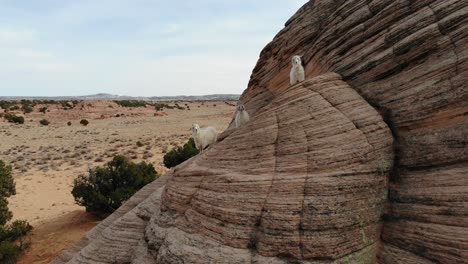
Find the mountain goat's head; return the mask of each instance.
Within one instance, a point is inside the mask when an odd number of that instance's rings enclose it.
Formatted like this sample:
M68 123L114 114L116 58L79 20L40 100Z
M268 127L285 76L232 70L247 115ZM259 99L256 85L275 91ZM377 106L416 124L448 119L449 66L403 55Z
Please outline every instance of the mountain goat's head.
M292 66L294 67L298 67L302 66L301 57L298 55L296 55L292 57Z

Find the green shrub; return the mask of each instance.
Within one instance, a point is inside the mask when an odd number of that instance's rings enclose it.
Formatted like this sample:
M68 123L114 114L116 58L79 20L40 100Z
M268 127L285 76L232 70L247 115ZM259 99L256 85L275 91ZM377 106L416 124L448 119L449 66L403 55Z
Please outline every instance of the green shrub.
M48 126L50 123L48 120L44 119L40 120L39 122L41 125Z
M32 230L32 226L28 222L21 220L16 220L9 224L6 223L12 219L12 213L9 211L7 198L16 194L15 184L13 179L11 166L7 166L4 162L0 160L0 242L0 263L15 263L16 257L19 252L27 247L30 244L23 244L22 238Z
M85 119L82 119L80 122L80 124L84 125L82 126L87 126L89 123L90 122Z
M146 107L147 103L145 101L131 100L125 100L117 101L116 99L115 103L123 107Z
M9 110L11 111L15 111L20 109L21 108L17 105L14 105L10 107Z
M183 145L183 147L179 146L173 149L164 156L164 165L168 168L172 168L180 164L194 156L198 154L200 152L196 149L195 144L193 138L191 138L187 143Z
M13 114L6 113L4 116L5 119L9 122L19 124L23 124L25 120L24 121L24 117L21 116L17 116Z
M141 141L137 141L136 144L139 148L140 147L144 146L144 145Z
M108 162L104 167L98 167L89 169L89 176L82 175L74 180L72 194L77 204L85 207L87 211L102 212L111 213L120 207L122 203L128 199L139 190L147 184L153 181L158 176L153 166L144 162L136 164L130 161L124 156L115 156L112 161Z
M45 114L47 110L47 107L41 107L39 110L39 112L41 112Z
M175 103L175 108L177 108L179 110L185 110L185 108L180 106L178 103Z
M1 108L7 110L5 109L9 109L12 106L18 102L10 101L0 101L0 106Z
M28 105L23 105L22 109L24 114L33 112L33 108Z

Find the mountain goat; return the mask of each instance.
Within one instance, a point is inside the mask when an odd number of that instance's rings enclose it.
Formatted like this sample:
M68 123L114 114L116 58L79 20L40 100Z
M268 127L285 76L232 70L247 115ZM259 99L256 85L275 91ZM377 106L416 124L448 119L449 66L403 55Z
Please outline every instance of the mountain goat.
M197 124L193 124L192 127L192 137L193 137L196 148L201 152L207 147L213 144L217 141L217 132L215 128L213 127L206 127L202 128Z
M305 80L305 73L304 69L302 65L301 57L297 55L296 55L292 57L292 67L290 73L290 83L291 85L295 85L296 83L301 82Z
M240 104L237 108L235 116L235 124L236 128L237 128L246 123L250 120L250 117L243 104Z

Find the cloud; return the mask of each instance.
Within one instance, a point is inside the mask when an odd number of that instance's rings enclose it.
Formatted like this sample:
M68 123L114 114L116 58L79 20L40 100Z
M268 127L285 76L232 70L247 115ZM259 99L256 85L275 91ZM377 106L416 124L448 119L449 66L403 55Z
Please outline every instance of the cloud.
M21 42L19 43L25 42L29 42L35 39L36 33L35 31L24 29L10 29L0 28L0 43L16 43Z

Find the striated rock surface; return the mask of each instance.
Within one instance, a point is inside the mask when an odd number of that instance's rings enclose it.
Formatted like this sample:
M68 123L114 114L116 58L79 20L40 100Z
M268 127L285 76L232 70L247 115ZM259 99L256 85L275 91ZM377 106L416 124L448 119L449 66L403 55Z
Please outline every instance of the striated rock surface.
M53 263L468 263L468 155L467 150L468 120L467 58L468 4L465 0L347 0L321 0L308 2L287 22L286 26L262 52L247 89L241 98L252 118L248 125L226 131L214 147L185 163L141 191L114 214L61 256ZM288 83L290 57L296 54L303 55L307 78L305 82L291 87Z

